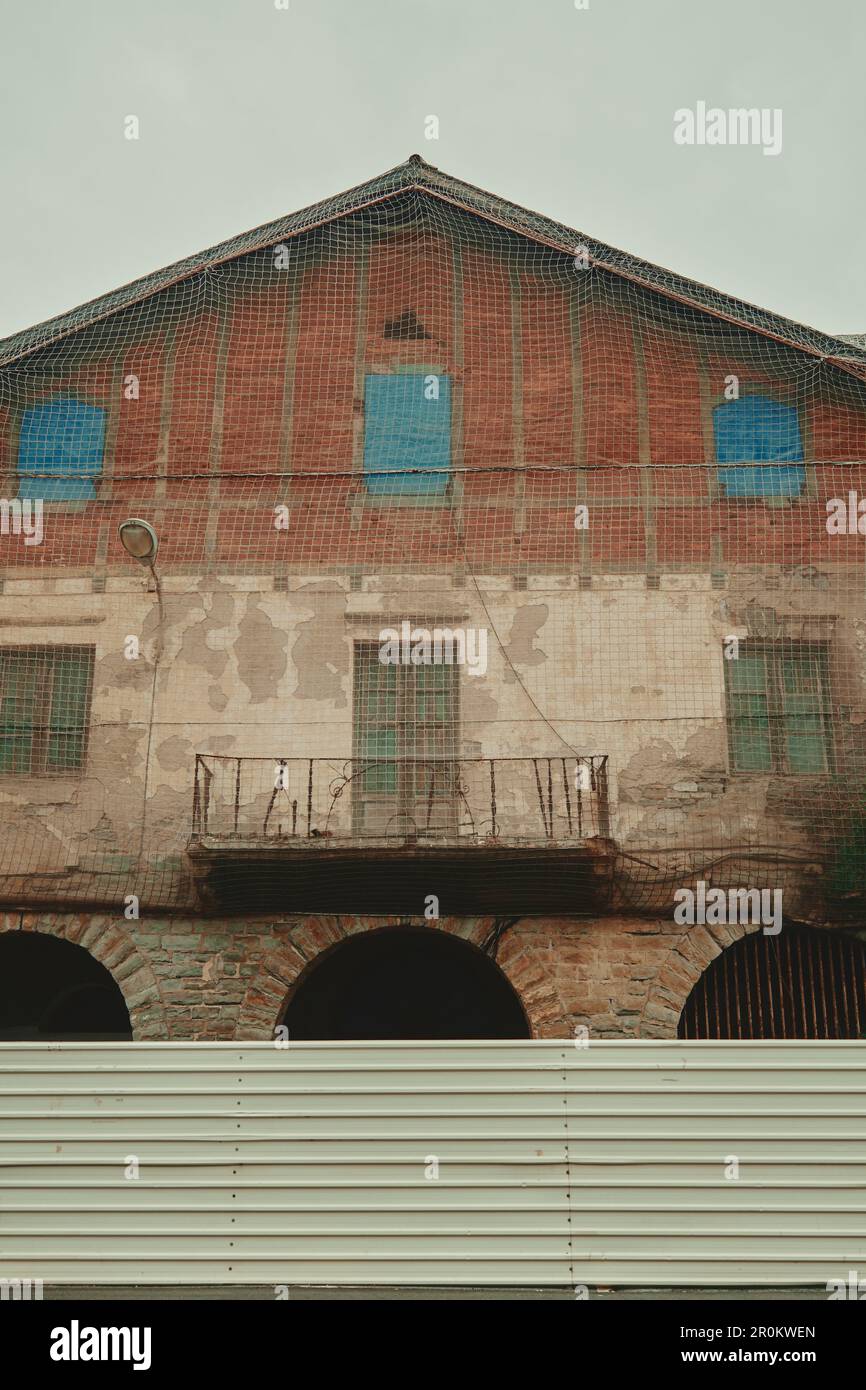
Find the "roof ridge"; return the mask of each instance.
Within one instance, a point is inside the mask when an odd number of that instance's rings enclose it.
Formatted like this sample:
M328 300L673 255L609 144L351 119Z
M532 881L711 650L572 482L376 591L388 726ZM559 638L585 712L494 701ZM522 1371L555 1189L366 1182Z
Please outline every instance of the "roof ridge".
M403 162L370 179L290 214L274 219L133 280L120 287L0 340L0 367L7 366L196 275L354 213L383 200L417 189L485 220L571 255L577 245L586 248L592 263L639 286L744 329L757 332L836 365L861 379L866 377L866 344L835 336L744 301L611 246L442 171L414 152Z

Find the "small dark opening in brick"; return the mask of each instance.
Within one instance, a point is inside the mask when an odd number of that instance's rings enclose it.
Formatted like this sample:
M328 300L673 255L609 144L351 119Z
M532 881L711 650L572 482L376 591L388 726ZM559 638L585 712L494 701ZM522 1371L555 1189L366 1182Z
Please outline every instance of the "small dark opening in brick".
M430 339L432 335L427 332L414 310L405 310L398 317L386 320L382 336L387 339L398 340L419 340Z

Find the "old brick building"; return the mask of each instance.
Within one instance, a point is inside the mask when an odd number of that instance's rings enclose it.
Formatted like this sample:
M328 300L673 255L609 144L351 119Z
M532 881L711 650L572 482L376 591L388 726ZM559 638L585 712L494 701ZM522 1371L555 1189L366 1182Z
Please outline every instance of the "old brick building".
M9 1037L268 1038L284 1020L297 1037L566 1036L583 1024L597 1037L860 1036L866 1024L861 914L866 635L860 496L866 494L866 349L803 327L633 258L449 177L415 157L376 180L137 282L0 344L2 632L0 636L0 1033ZM677 892L696 885L781 895L782 929L763 933L759 920L676 920ZM142 518L159 538L154 565L138 564L121 545L119 524Z

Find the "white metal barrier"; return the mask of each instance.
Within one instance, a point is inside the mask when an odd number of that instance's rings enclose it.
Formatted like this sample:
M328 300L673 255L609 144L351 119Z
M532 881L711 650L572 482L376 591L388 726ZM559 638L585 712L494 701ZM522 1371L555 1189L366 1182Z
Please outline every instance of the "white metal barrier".
M416 1043L258 1043L0 1044L0 1278L40 1278L50 1284L139 1284L692 1285L822 1285L857 1268L866 1277L866 1042L592 1042L532 1041Z

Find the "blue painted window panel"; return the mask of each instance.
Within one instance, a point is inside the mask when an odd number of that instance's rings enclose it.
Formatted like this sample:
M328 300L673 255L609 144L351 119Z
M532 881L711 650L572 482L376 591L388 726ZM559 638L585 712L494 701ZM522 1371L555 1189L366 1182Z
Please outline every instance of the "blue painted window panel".
M739 399L725 402L714 408L713 417L717 461L720 465L743 464L759 465L763 462L790 465L769 467L726 467L719 472L720 484L728 497L799 496L806 479L797 408L763 396L744 396Z
M18 451L19 497L50 500L86 500L96 497L94 481L102 472L105 432L105 410L77 399L58 397L46 403L27 409L22 416ZM26 476L32 473L47 476Z
M447 376L435 374L438 382L438 399L428 399L426 393L431 372L407 372L387 375L367 375L365 385L365 426L364 467L367 489L371 495L414 497L444 493L448 485L451 454L451 382ZM438 470L414 473L406 469Z

